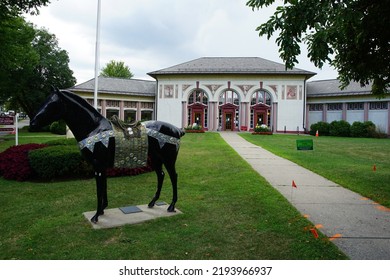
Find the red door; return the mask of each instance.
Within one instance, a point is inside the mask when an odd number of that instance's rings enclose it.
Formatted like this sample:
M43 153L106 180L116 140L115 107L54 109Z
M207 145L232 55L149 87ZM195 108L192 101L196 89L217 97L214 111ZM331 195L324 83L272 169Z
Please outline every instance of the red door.
M231 113L225 113L225 126L224 130L227 131L233 131L234 129L234 123L233 114Z
M201 111L196 111L194 112L193 113L192 123L194 124L195 123L198 125L203 126L203 112Z
M192 125L195 123L198 125L202 126L202 128L205 128L205 110L207 107L206 105L198 103L196 103L189 106L188 105L188 109L191 109L190 118L190 123L187 125Z
M264 117L265 113L264 115L264 112L256 112L255 126L258 125L267 124L267 120Z
M236 126L240 125L238 124L238 120L236 120L236 111L238 110L239 106L228 103L221 106L220 106L222 121L221 127L222 125L222 130L227 130L234 131L236 127Z

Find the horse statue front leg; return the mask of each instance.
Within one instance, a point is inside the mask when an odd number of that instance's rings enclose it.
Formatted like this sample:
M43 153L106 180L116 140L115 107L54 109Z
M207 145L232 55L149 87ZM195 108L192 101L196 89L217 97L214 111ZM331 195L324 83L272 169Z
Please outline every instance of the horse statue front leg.
M104 171L100 172L95 172L96 185L97 203L97 210L95 215L91 218L91 222L95 223L95 225L98 221L99 216L104 214L104 209L108 206L107 191L107 180L106 173L107 172Z
M166 163L164 163L164 164L167 170L172 184L173 196L172 201L167 210L169 212L175 212L175 205L177 201L178 197L177 192L177 175L175 167L175 163L174 161L170 161ZM161 191L163 184L165 174L162 168L162 162L157 159L156 158L153 164L153 169L154 169L157 176L157 190L153 198L148 205L149 208L152 208L160 197Z
M162 187L165 175L163 170L162 169L162 164L161 162L157 162L157 160L156 160L153 165L153 167L157 176L157 189L155 194L153 198L148 205L149 208L155 207L154 206L156 202L160 197Z

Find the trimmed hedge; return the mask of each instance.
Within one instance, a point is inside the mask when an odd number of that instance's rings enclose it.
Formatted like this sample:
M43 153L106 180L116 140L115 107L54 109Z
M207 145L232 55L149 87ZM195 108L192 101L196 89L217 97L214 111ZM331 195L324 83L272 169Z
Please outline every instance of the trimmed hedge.
M311 135L315 136L317 131L318 131L319 135L323 136L327 136L329 135L329 131L330 127L329 123L321 121L311 125L310 128L310 135Z
M325 136L332 135L330 136L353 137L378 138L386 138L387 136L386 134L377 130L376 126L373 122L369 121L363 122L355 121L352 125L345 121L341 120L339 121L334 121L330 123L322 122L318 122L311 125L310 130L310 134L314 136L318 130L320 136Z
M32 151L29 154L29 161L32 168L39 178L50 179L68 177L90 177L93 173L91 166L87 164L81 155L80 152L76 146L62 145L56 145Z
M365 121L367 122L354 122L351 127L351 136L354 137L364 137L368 138L372 137L376 137L377 132L376 131L376 127L374 123L370 121Z
M65 135L66 133L66 123L62 120L61 120L53 122L50 126L50 132L54 134Z
M329 131L329 135L334 136L345 137L349 137L350 135L350 128L351 126L347 121L341 120L337 121L332 121L330 124Z

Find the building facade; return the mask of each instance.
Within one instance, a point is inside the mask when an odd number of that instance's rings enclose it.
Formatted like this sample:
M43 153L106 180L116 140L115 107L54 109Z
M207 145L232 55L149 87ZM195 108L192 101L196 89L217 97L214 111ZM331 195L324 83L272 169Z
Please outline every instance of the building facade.
M284 65L260 58L245 57L241 58L207 57L198 59L164 69L149 73L157 82L156 111L157 119L172 123L179 127L186 127L195 123L210 131L249 131L254 129L256 125L268 125L273 132L305 132L306 80L315 75L315 73L295 68L286 70Z
M301 133L307 132L312 124L320 121L331 122L335 120L345 120L351 124L355 121L372 121L380 132L390 134L390 95L379 100L371 94L371 85L362 88L358 83L352 83L341 91L339 80L308 81L315 73L295 68L286 70L284 65L260 58L244 57L238 58L208 57L197 59L164 69L148 73L156 81L99 77L98 102L98 110L107 118L116 115L127 122L156 119L169 122L181 128L196 124L209 131L252 131L258 125L267 125L272 132ZM69 89L93 104L94 78Z

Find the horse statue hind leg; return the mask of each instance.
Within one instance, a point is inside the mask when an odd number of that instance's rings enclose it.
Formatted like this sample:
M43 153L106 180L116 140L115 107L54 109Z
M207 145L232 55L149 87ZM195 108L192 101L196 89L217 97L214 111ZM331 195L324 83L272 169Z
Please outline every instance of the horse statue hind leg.
M180 139L184 134L184 132L170 124L157 121L145 123L146 127L152 129L156 132L148 136L149 146L149 155L152 162L152 166L156 173L157 177L157 189L155 195L148 205L148 207L152 208L160 196L165 174L162 167L164 165L170 178L172 186L172 200L167 210L169 212L175 212L175 205L178 199L177 190L177 179L178 177L175 166L179 150Z
M150 140L149 143L150 155L153 169L154 169L157 176L157 189L155 194L153 198L148 205L149 209L153 207L160 196L165 174L162 167L164 165L167 171L171 181L172 187L172 200L168 208L168 212L175 212L175 205L177 201L178 197L177 192L177 178L178 176L176 172L175 165L177 157L178 152L175 146L164 146L162 150L158 151L159 147L155 140Z

